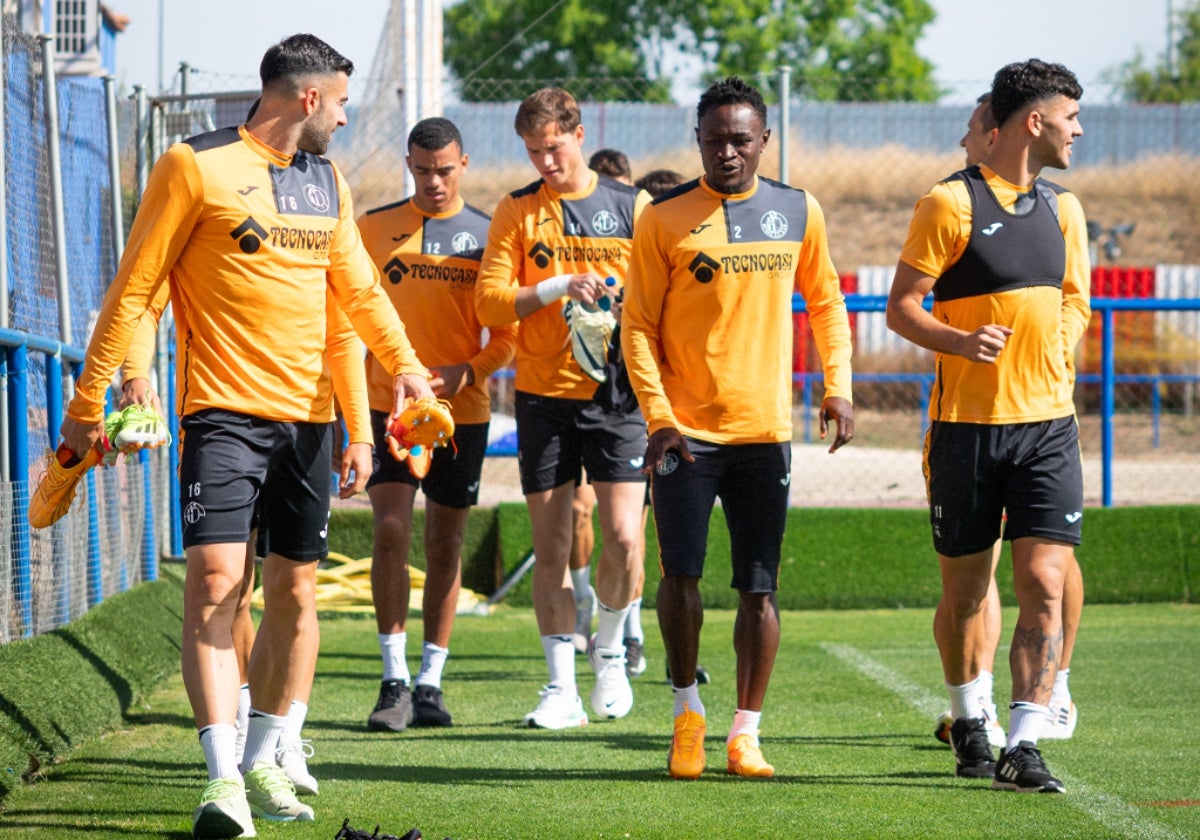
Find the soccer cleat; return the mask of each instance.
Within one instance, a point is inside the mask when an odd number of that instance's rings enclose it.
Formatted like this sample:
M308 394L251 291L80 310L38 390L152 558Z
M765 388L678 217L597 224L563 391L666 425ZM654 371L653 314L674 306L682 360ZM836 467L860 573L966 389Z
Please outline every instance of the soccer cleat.
M989 744L985 723L982 718L961 718L954 721L951 728L950 743L956 762L956 776L967 778L992 778L996 768L996 761Z
M1049 772L1038 749L1029 741L1021 741L1016 747L1001 754L999 761L996 766L992 788L998 790L1007 790L1025 793L1035 792L1044 793L1065 793L1064 784Z
M247 801L252 812L255 816L271 821L314 821L314 813L311 807L300 802L296 797L295 787L282 768L272 763L258 762L244 775Z
M311 740L295 738L288 741L281 740L276 751L276 763L285 773L294 786L297 794L308 795L318 795L319 785L315 777L310 774L307 767L307 759L313 757L314 751Z
M379 695L375 708L369 716L367 726L370 731L379 731L404 732L412 722L413 716L412 696L406 682L402 680L383 680L381 684Z
M727 773L750 778L770 778L774 776L774 767L764 760L757 737L747 734L739 734L727 746Z
M589 584L585 594L576 599L576 616L575 629L572 640L577 654L586 654L593 621L598 613L598 600L594 588Z
M346 818L333 840L420 840L423 836L418 828L414 827L401 837L390 833L380 833L380 825L376 824L373 832L353 828L349 823L350 819Z
M1078 721L1078 714L1076 705L1068 700L1066 704L1054 703L1052 698L1049 716L1041 731L1041 740L1066 740L1072 737Z
M442 690L436 686L417 684L414 688L412 694L412 700L413 712L412 725L416 727L448 727L452 725L452 718L445 705Z
M685 705L683 712L675 717L673 737L668 756L668 769L671 777L677 779L695 779L699 778L705 766L704 740L706 731L706 724L704 716L693 712Z
M117 454L129 454L141 449L159 447L170 443L171 437L165 420L151 406L142 404L131 404L120 411L111 413L107 416L104 422L105 433L112 448L105 456L106 463L115 462Z
M46 469L29 501L28 520L32 528L45 528L55 523L67 513L74 499L79 482L86 472L101 462L103 455L96 447L92 447L81 458L63 444L60 444L55 452L47 452Z
M407 460L409 469L413 476L419 479L428 474L434 448L452 446L455 427L448 402L431 397L424 397L417 399L408 398L402 412L389 426L385 435L389 451L397 461Z
M1003 728L996 717L996 708L993 706L984 708L984 719L989 743L993 748L1002 749L1006 744L1006 736ZM950 731L954 720L951 712L948 710L939 717L933 734L936 739L948 745L950 744Z
M642 641L634 637L626 637L623 641L626 653L626 672L628 677L640 676L647 669L647 661L644 655L643 645Z
M539 693L541 699L535 710L524 717L525 723L532 728L557 730L588 725L588 719L577 692L569 695L558 686L547 685Z
M633 707L633 694L626 671L625 648L605 649L595 647L595 634L589 639L588 658L596 677L595 683L590 696L591 706L596 714L610 719L625 717Z
M598 383L604 383L607 378L608 349L616 323L615 318L611 312L593 305L587 305L575 300L569 300L564 306L562 312L567 324L572 354L583 373Z
M245 837L257 837L243 782L240 777L235 779L217 779L209 781L203 791L200 803L193 813L193 826L192 837L199 840Z

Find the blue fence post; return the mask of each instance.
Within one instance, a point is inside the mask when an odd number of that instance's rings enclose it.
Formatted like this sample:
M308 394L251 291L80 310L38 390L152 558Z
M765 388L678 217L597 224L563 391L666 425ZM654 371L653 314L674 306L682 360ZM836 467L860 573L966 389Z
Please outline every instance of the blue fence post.
M158 560L156 546L157 523L154 509L153 486L150 452L144 449L139 452L139 458L145 490L144 497L144 515L142 549L141 578L144 582L158 580Z
M31 558L30 533L27 515L29 499L29 469L30 463L27 431L28 405L28 364L27 346L22 345L8 346L5 353L10 377L10 385L8 393L11 436L9 441L11 472L13 482L12 527L13 557L13 574L17 604L25 637L33 636Z
M1112 482L1111 467L1113 459L1113 413L1115 409L1114 389L1115 354L1113 345L1114 339L1114 310L1106 306L1102 311L1101 405L1102 469L1102 506L1112 507Z

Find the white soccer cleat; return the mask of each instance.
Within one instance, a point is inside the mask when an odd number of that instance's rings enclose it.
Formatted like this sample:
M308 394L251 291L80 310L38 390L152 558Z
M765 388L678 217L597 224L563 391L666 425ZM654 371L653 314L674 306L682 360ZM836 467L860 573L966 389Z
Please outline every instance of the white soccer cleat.
M588 720L577 691L568 695L561 687L549 685L539 692L541 699L535 710L526 715L524 720L528 727L557 730L587 725Z
M594 306L588 306L574 300L569 300L562 311L568 327L572 354L582 371L590 378L599 383L605 382L607 377L608 348L617 322L611 312Z
M1040 736L1041 740L1066 740L1072 738L1078 719L1077 706L1069 700L1064 704L1051 701L1050 713Z
M588 654L589 661L596 675L596 680L590 696L591 706L596 714L608 718L621 718L628 714L633 705L633 695L626 669L626 660L624 647L610 649L596 648L594 633L589 641Z
M313 757L314 751L311 740L296 738L288 741L281 740L276 752L276 763L285 773L294 786L297 794L306 795L318 795L320 785L307 769L307 759Z

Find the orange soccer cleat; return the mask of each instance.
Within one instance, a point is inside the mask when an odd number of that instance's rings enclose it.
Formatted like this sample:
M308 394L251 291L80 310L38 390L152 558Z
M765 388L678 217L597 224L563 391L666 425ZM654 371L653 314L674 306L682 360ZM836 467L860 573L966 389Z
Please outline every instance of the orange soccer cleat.
M53 524L68 512L73 501L79 481L87 471L102 461L103 453L94 446L81 457L61 443L55 452L47 452L47 468L30 499L28 510L28 520L33 528L46 528Z
M398 460L407 460L410 471L417 478L423 478L428 472L432 457L432 450L439 447L453 446L453 435L455 427L448 402L430 397L416 399L409 398L400 415L391 423L386 434L389 452Z

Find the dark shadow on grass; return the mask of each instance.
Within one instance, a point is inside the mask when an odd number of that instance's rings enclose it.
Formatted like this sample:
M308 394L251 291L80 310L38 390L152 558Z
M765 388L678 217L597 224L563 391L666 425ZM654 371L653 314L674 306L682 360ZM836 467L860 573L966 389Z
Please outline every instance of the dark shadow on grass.
M99 821L95 824L86 825L81 818L78 822L64 823L56 827L52 825L48 826L45 821L25 822L5 819L4 829L27 829L29 837L47 837L62 838L87 836L93 832L107 837L116 834L122 834L142 838L159 838L163 840L190 840L192 836L190 831L147 832L144 828L130 828L124 829Z

